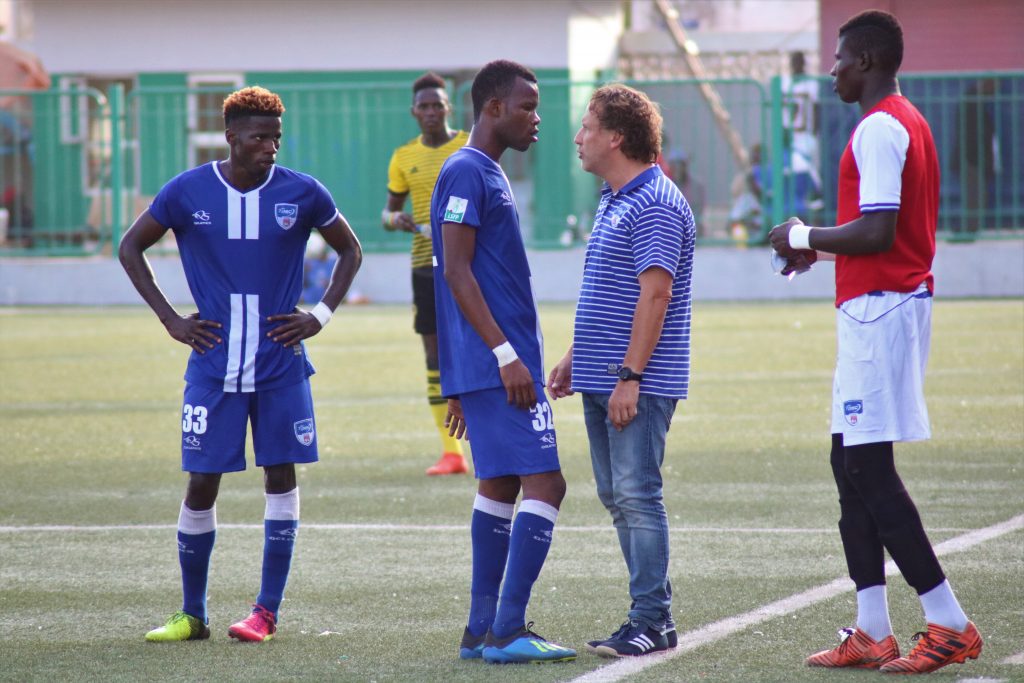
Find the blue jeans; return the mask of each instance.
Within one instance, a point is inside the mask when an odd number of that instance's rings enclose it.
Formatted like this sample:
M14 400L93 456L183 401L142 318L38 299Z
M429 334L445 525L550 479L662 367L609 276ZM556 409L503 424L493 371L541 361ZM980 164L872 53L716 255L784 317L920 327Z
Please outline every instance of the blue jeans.
M677 400L640 393L635 419L621 432L615 429L608 417L609 395L584 393L582 397L593 468L599 498L611 515L630 576L629 584L632 601L629 617L661 630L670 616L671 600L671 585L668 578L669 546L668 520L663 500L661 468L664 458L666 437Z

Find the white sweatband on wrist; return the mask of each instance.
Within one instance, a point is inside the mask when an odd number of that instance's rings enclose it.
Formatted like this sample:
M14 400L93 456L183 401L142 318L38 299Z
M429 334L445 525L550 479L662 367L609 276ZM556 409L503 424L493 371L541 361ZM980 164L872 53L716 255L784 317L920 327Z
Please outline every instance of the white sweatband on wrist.
M791 226L788 238L789 245L792 249L801 250L807 250L811 248L809 242L809 234L813 227L800 224Z
M334 312L324 303L320 300L310 312L319 322L322 328L325 327L332 317Z
M518 359L517 353L508 341L492 349L493 352L497 360L499 368L503 367L513 362Z
M390 211L385 208L381 214L382 224L386 227L393 227L393 223L394 217L397 212Z

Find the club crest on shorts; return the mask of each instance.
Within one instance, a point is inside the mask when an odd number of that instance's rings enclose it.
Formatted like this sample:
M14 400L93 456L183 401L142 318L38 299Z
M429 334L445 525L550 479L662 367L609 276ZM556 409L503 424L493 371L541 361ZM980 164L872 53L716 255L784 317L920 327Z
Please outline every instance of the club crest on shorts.
M296 204L286 203L276 203L274 209L274 214L276 221L280 227L286 230L290 229L297 221L298 207Z
M843 407L845 420L852 426L856 426L859 423L860 417L863 413L863 400L850 400L844 402Z
M305 446L311 445L314 439L315 435L314 423L312 418L307 418L294 423L294 433L299 443Z

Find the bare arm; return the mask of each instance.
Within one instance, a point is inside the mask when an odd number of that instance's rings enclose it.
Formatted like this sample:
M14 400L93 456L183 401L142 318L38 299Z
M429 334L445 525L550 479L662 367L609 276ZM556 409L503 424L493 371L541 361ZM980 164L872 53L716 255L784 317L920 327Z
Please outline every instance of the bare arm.
M333 312L344 298L361 264L362 258L361 244L344 217L339 212L333 222L319 230L326 243L338 253L338 259L332 271L330 281L320 301ZM291 313L268 316L268 321L282 323L271 330L268 335L273 341L281 343L285 346L292 346L307 338L314 336L323 328L320 322L312 313L297 308Z
M218 322L199 319L198 313L185 316L179 315L157 284L154 273L144 252L158 242L168 229L152 217L147 209L135 221L125 234L119 246L119 259L133 285L157 316L171 337L202 354L223 340L215 331L223 326Z
M408 194L408 193L397 194L389 190L385 209L382 214L382 224L385 230L392 231L399 230L412 233L416 231L416 225L411 215L402 211Z
M661 336L667 310L672 294L673 275L661 267L650 267L639 275L640 293L634 313L630 342L622 364L642 375ZM613 426L620 430L629 424L636 416L640 382L619 380L609 399L608 414Z
M833 254L853 255L879 253L888 251L894 243L898 211L880 211L863 214L857 218L840 226L821 228L811 228L809 242L812 249ZM790 218L785 223L775 226L769 235L772 246L781 255L788 258L794 251L789 245L789 235L794 225L803 225L799 218Z
M488 347L492 349L505 343L507 339L495 320L484 298L471 267L475 251L476 229L456 223L444 223L442 227L444 255L444 277L463 315ZM500 375L507 392L509 403L523 409L528 409L538 403L532 376L521 359L517 359L500 368Z

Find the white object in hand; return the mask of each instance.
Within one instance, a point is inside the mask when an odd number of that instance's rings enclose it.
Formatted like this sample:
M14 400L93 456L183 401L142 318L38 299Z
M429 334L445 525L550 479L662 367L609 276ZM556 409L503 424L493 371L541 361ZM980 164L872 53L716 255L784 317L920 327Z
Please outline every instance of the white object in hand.
M431 228L430 224L416 224L416 231L421 234L425 237L429 238L431 235Z

